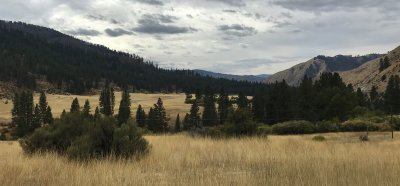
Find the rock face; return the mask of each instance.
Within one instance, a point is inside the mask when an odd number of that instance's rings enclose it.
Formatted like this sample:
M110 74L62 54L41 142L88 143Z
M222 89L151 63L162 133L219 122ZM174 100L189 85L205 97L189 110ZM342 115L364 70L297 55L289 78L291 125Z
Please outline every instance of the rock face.
M315 80L324 72L339 72L351 70L356 68L371 60L376 59L383 55L377 54L371 54L364 56L355 56L357 57L340 55L334 57L318 56L304 63L301 63L292 67L289 69L282 71L270 76L267 80L267 83L273 83L277 81L279 82L285 80L289 85L294 86L298 86L302 79L306 76L311 78Z
M396 48L387 54L376 59L370 61L364 64L357 68L348 71L342 72L340 74L343 80L348 84L352 84L354 88L361 88L365 93L371 90L372 86L376 86L379 92L385 91L390 76L395 75L400 75L400 47ZM389 67L381 71L380 68L380 60L387 56L390 63Z

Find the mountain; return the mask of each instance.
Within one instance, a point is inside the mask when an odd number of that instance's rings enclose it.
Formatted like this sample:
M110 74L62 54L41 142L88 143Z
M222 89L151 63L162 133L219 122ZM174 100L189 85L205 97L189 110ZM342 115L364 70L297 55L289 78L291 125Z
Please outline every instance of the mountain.
M353 69L349 71L341 72L340 75L344 81L349 84L351 83L354 88L361 88L365 93L371 90L372 86L376 86L379 92L384 92L386 88L390 76L395 75L400 75L400 46L391 51L387 54L376 59L370 61L364 64L357 68ZM381 71L380 68L380 61L384 59L387 56L390 65L385 69Z
M286 70L277 73L270 76L267 80L268 83L273 83L277 81L279 82L285 80L288 84L293 86L297 86L305 76L309 77L313 79L317 79L321 73L326 72L337 72L346 71L357 68L367 62L378 58L383 55L377 54L369 54L371 55L359 56L352 56L338 55L334 57L318 56L308 61L294 66Z
M257 82L261 82L266 81L264 80L270 76L268 74L252 75L237 75L218 73L197 69L194 70L194 72L202 76L207 76L215 78L220 78L233 80L242 81Z
M220 79L201 76L190 70L175 70L163 69L137 55L115 51L103 46L89 43L70 36L49 28L18 22L0 21L0 90L4 92L5 88L15 90L21 88L33 90L40 90L45 89L51 92L56 92L60 91L76 94L83 94L88 92L97 90L106 83L111 83L120 87L128 86L134 90L140 91L159 92L193 92L209 87L210 89L219 90L223 85L227 92L233 93L241 91L250 95L257 88L262 85L259 83L242 82L234 80Z

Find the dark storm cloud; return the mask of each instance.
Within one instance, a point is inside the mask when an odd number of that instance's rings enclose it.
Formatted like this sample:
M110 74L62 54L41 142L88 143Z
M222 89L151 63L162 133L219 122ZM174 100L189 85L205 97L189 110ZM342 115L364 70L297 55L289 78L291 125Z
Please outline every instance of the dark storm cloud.
M378 0L274 0L273 4L289 9L293 10L312 11L334 11L338 9L344 9L365 8L388 8L394 5L399 6L399 2L396 0L376 1Z
M238 24L234 24L232 25L224 25L218 26L218 30L223 32L227 35L241 37L249 36L254 35L257 33L256 29L252 27L250 27L243 25Z
M105 28L105 32L108 33L106 34L112 37L117 37L125 35L130 35L134 34L130 31L125 30L120 28L114 29L107 28L106 30Z
M137 0L137 2L138 2L151 5L159 6L163 6L165 4L161 1L157 0Z
M170 23L175 23L178 19L177 17L165 15L155 14L153 15L144 15L138 22L138 26L132 29L134 30L134 31L142 33L153 34L179 34L193 32L197 31L198 30L190 27L184 27L167 24Z
M97 36L101 34L99 31L91 29L87 29L79 28L80 29L65 31L69 34L76 36Z

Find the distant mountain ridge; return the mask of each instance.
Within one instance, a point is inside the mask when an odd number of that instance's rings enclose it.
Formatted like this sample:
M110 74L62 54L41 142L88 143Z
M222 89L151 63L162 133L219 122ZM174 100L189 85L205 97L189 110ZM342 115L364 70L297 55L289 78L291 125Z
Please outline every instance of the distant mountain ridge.
M378 58L382 56L381 54L370 54L363 56L354 56L338 55L333 57L323 56L321 55L313 58L308 61L294 66L286 70L277 73L270 76L266 81L268 83L273 83L277 81L280 82L284 80L291 86L298 86L303 78L306 76L314 80L318 78L321 73L326 72L339 72L351 70L356 68L370 61Z
M241 81L258 82L264 82L266 78L267 78L271 75L267 74L253 75L236 75L219 73L203 70L198 69L194 69L193 71L198 74L202 76L207 76L215 78L221 78L225 79Z

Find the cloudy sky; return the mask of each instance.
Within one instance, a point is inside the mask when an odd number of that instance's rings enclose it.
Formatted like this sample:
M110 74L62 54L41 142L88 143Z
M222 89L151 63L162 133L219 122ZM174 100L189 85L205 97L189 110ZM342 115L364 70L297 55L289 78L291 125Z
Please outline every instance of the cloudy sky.
M53 28L62 32L90 42L104 45L113 49L138 54L167 68L178 68L201 69L234 74L257 74L274 73L311 58L317 55L333 55L340 54L353 55L375 53L384 53L400 45L400 1L396 0L253 0L89 0L0 0L0 19L25 22Z

